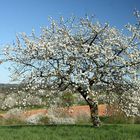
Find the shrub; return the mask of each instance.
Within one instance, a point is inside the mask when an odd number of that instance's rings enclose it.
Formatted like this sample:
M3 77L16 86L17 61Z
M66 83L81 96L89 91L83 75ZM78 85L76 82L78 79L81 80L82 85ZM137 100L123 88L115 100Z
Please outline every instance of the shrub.
M75 124L76 122L74 118L68 117L66 118L62 117L64 118L60 117L58 118L59 117L49 116L48 117L48 121L49 119L48 123L51 124Z
M22 110L18 108L14 108L12 109L11 109L8 111L7 112L5 115L5 119L19 119L20 118L21 120L22 116L23 110Z
M32 115L25 119L25 121L29 124L39 124L41 119L46 115L40 114L35 114L33 115Z
M76 115L76 124L88 124L92 121L90 119L92 118L89 116L90 115L84 112L82 113L81 111L77 117Z
M135 125L136 124L140 124L140 117L135 117L134 120Z
M16 118L8 118L10 119L1 118L0 121L0 125L23 125L27 123L23 120Z
M64 92L60 98L62 102L62 106L67 107L72 106L74 104L75 98L73 93L69 92Z
M53 108L49 108L48 111L48 116L47 114L48 119L48 123L51 124L75 124L76 123L76 119L72 117L71 118L68 112L68 108L63 108L51 107Z
M42 118L40 118L39 123L41 124L45 124L43 125L48 124L49 124L49 118L46 114L46 116L42 116Z

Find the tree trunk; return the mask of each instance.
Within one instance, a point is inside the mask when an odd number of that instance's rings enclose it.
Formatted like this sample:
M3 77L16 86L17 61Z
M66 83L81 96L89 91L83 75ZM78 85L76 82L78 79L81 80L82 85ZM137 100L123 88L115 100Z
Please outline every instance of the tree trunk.
M91 105L88 106L90 106L91 120L94 127L99 127L101 123L100 118L99 120L98 109L98 102L94 101L93 101Z
M92 96L91 91L86 90L88 89L83 89L83 87L79 87L78 90L81 94L89 106L90 107L91 119L92 123L94 127L99 127L101 123L101 122L99 118L98 111L98 102L93 99Z

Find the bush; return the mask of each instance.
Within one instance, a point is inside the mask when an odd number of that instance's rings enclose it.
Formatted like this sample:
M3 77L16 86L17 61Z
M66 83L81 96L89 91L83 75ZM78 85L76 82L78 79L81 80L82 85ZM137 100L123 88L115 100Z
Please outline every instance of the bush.
M89 124L91 122L91 118L88 114L84 112L85 113L80 113L76 118L76 124Z
M52 116L48 116L48 118L49 122L47 123L52 124L75 124L76 122L74 118L68 117L67 118L65 117L66 118L58 117L60 118Z
M71 117L70 116L68 112L68 108L63 108L51 107L53 108L49 108L48 111L48 116L47 114L48 119L48 123L51 124L75 124L76 122L75 118Z
M7 112L5 115L5 118L8 119L17 119L22 118L22 116L23 110L22 110L18 108L14 108L12 109L11 109L8 111Z
M49 118L46 114L46 116L43 116L42 119L41 117L39 121L40 123L41 124L45 124L43 125L48 124L49 124Z
M136 124L140 124L140 117L135 117L134 120L135 125Z
M24 120L29 124L39 124L41 119L46 116L42 114L35 114L31 116L30 116Z
M119 116L115 115L117 116L104 116L100 117L100 118L103 123L108 124L108 123L111 124L140 124L140 117L133 117Z
M0 125L23 125L27 123L23 120L15 118L11 118L7 119L1 118L0 121Z
M65 107L69 107L73 105L75 102L75 100L74 93L70 92L63 92L61 97L60 98L61 102L62 102L61 106Z
M129 124L140 123L140 117L129 117L131 116L127 117L126 114L122 111L121 111L118 105L119 104L113 104L115 105L107 106L107 112L108 116L104 116L100 117L102 122L104 123L117 124Z

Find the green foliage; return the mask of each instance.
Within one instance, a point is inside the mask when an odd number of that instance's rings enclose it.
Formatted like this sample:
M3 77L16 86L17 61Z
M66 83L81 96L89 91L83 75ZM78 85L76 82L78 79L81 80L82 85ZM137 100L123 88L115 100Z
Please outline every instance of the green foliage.
M93 128L92 126L88 125L81 125L77 126L73 125L65 125L61 126L17 126L11 127L13 126L0 127L0 140L140 140L140 125L105 125L100 128Z
M128 116L130 117L126 116L127 115L123 112L122 112L117 104L113 104L112 106L108 106L108 114L110 115L106 116L102 116L100 117L101 121L105 124L140 124L140 117L136 116L138 117L132 117Z
M79 101L78 100L77 105L87 105L87 103L84 99Z
M102 123L107 124L140 124L140 117L133 117L119 116L115 115L117 116L101 116L100 118L102 122Z
M140 116L139 118L138 116L134 118L134 123L136 124L140 124Z
M6 119L1 118L0 121L0 125L23 125L28 124L26 122L21 120L21 119L14 118Z
M40 125L41 124L48 124L49 122L49 120L48 116L45 116L43 117L39 120Z
M87 114L80 114L76 120L76 124L90 124L91 122L91 117L86 115Z
M62 101L62 106L67 107L72 106L75 102L75 97L73 93L69 92L65 92L61 94L63 95L60 97L61 103Z

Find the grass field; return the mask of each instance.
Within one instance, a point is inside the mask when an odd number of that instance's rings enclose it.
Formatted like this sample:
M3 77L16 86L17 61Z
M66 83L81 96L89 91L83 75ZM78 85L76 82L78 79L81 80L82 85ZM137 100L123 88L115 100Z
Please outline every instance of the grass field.
M130 125L105 125L100 128L92 128L92 126L88 125L79 125L73 126L75 125L59 126L0 126L0 140L140 140L140 125L132 125L128 124Z

